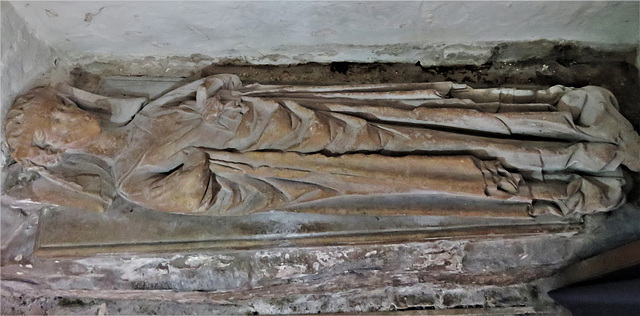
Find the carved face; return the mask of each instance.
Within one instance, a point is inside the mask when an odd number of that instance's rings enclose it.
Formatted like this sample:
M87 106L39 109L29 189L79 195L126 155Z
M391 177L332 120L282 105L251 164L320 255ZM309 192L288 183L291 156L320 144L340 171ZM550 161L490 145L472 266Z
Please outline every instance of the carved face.
M88 113L78 108L75 104L67 102L57 102L54 110L50 113L48 129L35 130L40 131L39 135L44 135L45 144L49 145L55 148L64 149L74 149L81 148L95 138L100 132L100 128L96 119ZM34 133L34 140L36 135Z
M20 162L29 162L39 165L48 165L55 164L60 154L69 149L79 149L88 144L100 134L100 128L96 118L79 108L71 101L54 90L49 88L36 88L17 98L14 104L7 115L6 130L7 139L13 158Z

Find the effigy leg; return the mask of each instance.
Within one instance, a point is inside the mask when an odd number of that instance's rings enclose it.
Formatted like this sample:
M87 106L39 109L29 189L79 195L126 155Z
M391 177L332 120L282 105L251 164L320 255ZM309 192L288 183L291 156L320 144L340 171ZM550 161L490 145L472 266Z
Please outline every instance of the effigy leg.
M211 169L222 187L211 210L216 215L240 215L277 209L281 209L328 214L350 214L358 211L357 203L362 203L364 197L373 198L377 196L414 198L420 201L392 212L393 205L370 206L366 210L366 214L407 215L507 216L514 217L546 214L565 215L572 212L585 213L608 211L622 204L624 200L621 188L625 181L620 177L590 177L564 174L544 180L525 179L520 174L507 171L496 161L484 161L468 156L415 156L393 157L378 155L348 154L335 157L289 153L257 152L235 153L216 151L207 151ZM479 208L472 210L463 206L474 201L487 205L485 209ZM446 206L436 202L448 197Z

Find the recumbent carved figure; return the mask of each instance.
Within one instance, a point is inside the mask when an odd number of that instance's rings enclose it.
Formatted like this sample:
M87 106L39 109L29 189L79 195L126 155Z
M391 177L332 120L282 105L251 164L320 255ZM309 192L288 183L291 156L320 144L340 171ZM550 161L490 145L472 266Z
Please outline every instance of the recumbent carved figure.
M184 85L148 103L143 99L118 99L96 95L65 85L37 88L17 98L7 116L5 133L12 157L23 165L38 169L43 179L32 184L33 200L93 210L104 210L116 194L134 203L158 211L214 215L241 215L272 210L340 214L429 214L429 198L447 198L446 206L434 211L439 214L455 214L457 207L478 201L503 205L533 215L601 212L611 210L625 202L623 166L634 172L640 171L640 138L630 123L619 114L615 98L606 89L590 86L578 89L555 86L545 90L473 89L452 82L330 86L243 85L236 75L215 75ZM401 211L383 203L375 208L358 208L361 201L378 196L423 201ZM492 216L492 207L474 212L481 216Z

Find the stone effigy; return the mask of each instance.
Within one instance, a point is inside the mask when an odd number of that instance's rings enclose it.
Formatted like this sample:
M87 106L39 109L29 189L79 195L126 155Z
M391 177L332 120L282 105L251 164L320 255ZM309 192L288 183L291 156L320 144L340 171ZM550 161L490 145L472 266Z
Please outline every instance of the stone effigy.
M332 214L453 214L475 202L474 216L492 216L492 212L505 207L528 215L602 212L614 209L625 202L625 171L640 172L640 136L618 111L616 100L608 90L591 86L577 89L555 86L545 90L475 89L451 82L371 85L314 86L243 85L235 75L215 75L184 85L146 104L146 99L120 99L96 95L65 85L35 89L17 98L6 118L5 133L12 157L25 166L37 170L42 177L31 184L30 193L21 199L103 212L117 194L135 204L159 211L218 216L236 216L272 210ZM375 206L362 209L363 201L376 197L389 198ZM415 201L413 208L393 208L394 200ZM428 202L443 197L448 201L442 204Z

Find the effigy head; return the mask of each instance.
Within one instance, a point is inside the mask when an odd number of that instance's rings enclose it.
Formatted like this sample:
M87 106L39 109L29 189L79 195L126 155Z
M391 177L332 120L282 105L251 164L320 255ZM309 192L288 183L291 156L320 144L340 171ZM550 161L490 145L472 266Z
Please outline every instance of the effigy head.
M6 116L5 127L5 134L11 155L16 161L31 167L36 166L48 166L56 164L65 151L71 149L79 149L88 144L100 134L100 127L96 118L81 109L72 101L52 88L35 88L17 98Z

